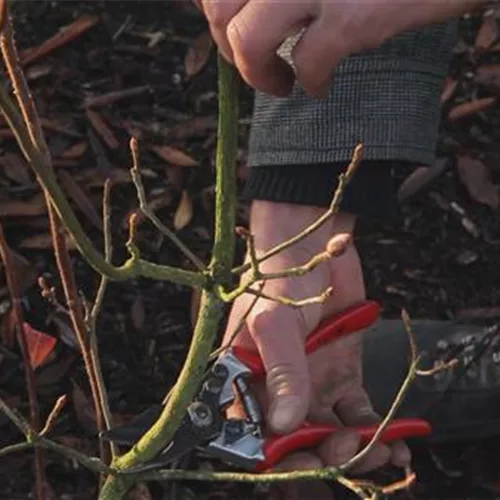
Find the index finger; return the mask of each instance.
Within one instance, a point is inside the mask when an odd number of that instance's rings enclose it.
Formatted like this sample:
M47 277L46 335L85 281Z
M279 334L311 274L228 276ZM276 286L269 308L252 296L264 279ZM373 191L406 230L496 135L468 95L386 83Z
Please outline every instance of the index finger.
M259 91L278 96L286 96L291 90L295 79L294 70L277 52L279 48L287 38L291 37L310 22L312 16L308 11L305 3L299 2L270 2L248 1L232 19L227 27L227 39L231 48L234 61L245 81Z

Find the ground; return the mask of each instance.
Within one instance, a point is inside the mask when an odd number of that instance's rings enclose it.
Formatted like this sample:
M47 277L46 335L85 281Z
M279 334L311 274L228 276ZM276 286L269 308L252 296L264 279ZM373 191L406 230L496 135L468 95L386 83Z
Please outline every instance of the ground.
M158 216L176 231L201 259L208 258L212 234L213 174L217 100L215 52L210 47L203 18L189 2L71 2L43 1L13 4L15 28L22 61L41 117L59 179L92 239L101 246L101 199L104 180L111 176L114 261L123 260L127 216L138 207L134 190L126 174L131 162L127 146L131 133L139 138L144 182ZM422 171L406 183L402 213L392 225L360 221L355 238L363 259L369 297L382 301L385 317L397 317L404 306L414 318L477 318L494 322L500 315L500 267L498 261L500 238L497 183L500 177L497 124L500 116L496 100L500 87L499 53L494 21L477 16L464 19L444 92L438 163L425 176ZM25 317L33 327L60 338L53 357L36 372L43 416L47 414L56 398L67 393L69 400L53 432L61 441L95 454L95 425L86 379L66 317L41 299L35 277L42 275L60 292L42 195L5 123L0 120L0 212L10 246L16 253L16 267L22 280ZM102 364L113 413L123 420L162 398L179 371L190 335L190 290L164 282L137 280L109 286L98 327ZM422 472L422 484L408 495L414 498L487 498L496 475L472 470L472 463L492 466L491 456L479 460L485 452L482 443L469 443L440 451L454 457L457 467L468 471L459 479L428 450L417 450L417 466ZM11 405L28 414L20 352L10 340L9 299L4 281L0 281L0 309L3 343L0 347L0 393ZM95 499L95 477L71 462L46 454L47 475L54 498ZM0 468L0 497L9 500L31 498L31 453L3 456ZM251 487L230 484L172 489L172 485L152 485L149 493L134 498L248 498L260 494ZM147 223L142 223L138 243L144 255L160 263L187 265L183 256ZM238 178L242 187L245 180L246 139L252 106L252 90L242 87ZM89 300L94 296L98 278L74 251L72 255L80 289ZM0 447L19 439L9 422L0 415ZM58 48L45 42L70 24ZM240 223L246 224L246 206L239 204ZM193 467L211 467L205 459L195 458Z

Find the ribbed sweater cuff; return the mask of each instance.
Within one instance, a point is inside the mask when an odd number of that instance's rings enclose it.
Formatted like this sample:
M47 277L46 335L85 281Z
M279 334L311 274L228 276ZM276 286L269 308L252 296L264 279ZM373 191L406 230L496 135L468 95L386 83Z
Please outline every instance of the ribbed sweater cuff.
M243 196L246 200L258 199L262 200L329 207L338 183L338 176L346 170L346 163L327 164L258 166L250 168L250 176L244 189ZM365 161L360 166L356 174L347 187L341 205L341 210L347 212L374 219L385 220L390 220L397 216L399 209L397 198L397 191L399 183L393 174L393 168L396 162L380 161ZM398 162L397 168L411 168L410 164Z

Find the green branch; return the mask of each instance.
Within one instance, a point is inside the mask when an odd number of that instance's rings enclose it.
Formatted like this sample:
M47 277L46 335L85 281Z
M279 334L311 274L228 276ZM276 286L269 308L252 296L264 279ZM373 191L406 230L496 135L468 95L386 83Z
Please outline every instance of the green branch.
M157 421L141 438L131 450L113 462L113 468L120 470L130 468L152 459L168 444L181 422L201 383L224 311L224 303L212 292L206 290L202 292L200 311L188 354L178 379ZM235 239L236 183L235 167L237 118L238 113L235 70L219 56L219 124L216 169L216 205L215 238L209 272L213 280L225 280L229 278L234 256ZM134 478L116 475L108 477L100 493L99 500L118 500L124 496L135 480Z

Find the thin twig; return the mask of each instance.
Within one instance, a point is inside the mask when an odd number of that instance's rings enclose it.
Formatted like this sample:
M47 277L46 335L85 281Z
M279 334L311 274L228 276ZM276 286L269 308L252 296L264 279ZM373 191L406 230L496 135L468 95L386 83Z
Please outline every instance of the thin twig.
M6 276L7 284L11 298L17 339L21 352L24 366L26 383L29 403L31 428L37 433L40 429L40 410L38 400L36 382L34 370L32 366L26 336L21 300L17 278L13 264L10 258L10 251L5 236L2 224L0 222L0 255L3 262ZM45 478L43 456L41 450L35 450L35 476L36 498L39 500L44 500L44 490ZM18 428L25 428L18 419ZM5 20L4 31L8 25L8 20ZM11 418L16 414L12 413L9 417Z
M165 226L149 207L144 186L141 179L139 163L139 153L138 142L136 138L132 138L129 143L132 156L132 167L130 170L132 179L136 189L141 211L155 226L163 234L174 243L193 264L201 271L206 271L206 267L202 261L175 235L175 233Z
M319 217L316 221L301 232L288 240L276 246L257 259L259 264L279 253L310 235L320 227L328 220L338 212L346 188L358 169L363 157L364 148L362 144L358 144L354 150L352 159L345 172L339 176L339 181L329 208L324 214ZM247 271L252 266L249 262L233 269L232 272L236 274L241 274Z
M60 414L66 403L67 399L67 395L61 395L57 400L53 408L47 417L46 422L43 428L39 433L39 436L44 436L51 431L55 424Z
M88 328L90 337L89 341L91 362L96 376L98 395L104 419L105 428L109 430L112 426L112 416L108 400L100 361L97 337L97 319L100 312L109 280L106 276L102 275L93 305L88 316ZM111 222L110 195L111 181L107 179L104 185L103 202L103 222L104 236L105 258L107 262L111 262L112 252ZM118 455L118 448L112 441L110 444L111 453L113 458Z
M292 307L293 308L301 308L308 305L315 304L321 304L325 303L327 299L331 296L334 290L334 287L328 287L325 291L320 294L316 296L297 300L286 297L280 296L270 296L260 291L251 288L247 289L245 293L251 294L264 299L280 303L280 304Z
M403 323L409 339L410 349L410 363L408 371L404 381L393 401L389 410L377 429L373 437L361 451L344 464L339 467L344 471L359 463L370 451L379 440L381 436L393 419L396 413L403 401L410 387L417 375L418 366L420 361L414 336L410 325L408 313L403 309L402 314Z

